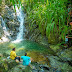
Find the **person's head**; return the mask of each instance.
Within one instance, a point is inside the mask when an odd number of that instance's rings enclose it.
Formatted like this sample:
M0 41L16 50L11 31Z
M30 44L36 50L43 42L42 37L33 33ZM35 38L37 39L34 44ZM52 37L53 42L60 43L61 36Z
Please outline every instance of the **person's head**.
M25 56L27 56L27 53L25 53Z
M11 50L15 51L15 48L14 48Z

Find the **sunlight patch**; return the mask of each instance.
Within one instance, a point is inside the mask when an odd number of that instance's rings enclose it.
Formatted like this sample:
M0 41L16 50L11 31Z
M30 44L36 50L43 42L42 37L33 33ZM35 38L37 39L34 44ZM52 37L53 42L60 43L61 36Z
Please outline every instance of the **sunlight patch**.
M2 37L0 40L1 43L5 42L9 42L10 40L6 37Z

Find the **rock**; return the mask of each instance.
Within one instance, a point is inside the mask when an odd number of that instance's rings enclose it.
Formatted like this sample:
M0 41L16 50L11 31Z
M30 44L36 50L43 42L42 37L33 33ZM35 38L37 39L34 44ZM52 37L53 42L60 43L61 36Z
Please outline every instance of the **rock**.
M15 62L15 60L8 59L3 57L2 59L1 57L0 64L0 72L3 72L1 71L6 72L7 72L15 66L19 64Z
M0 40L1 38L2 37L4 33L2 27L0 25Z
M49 47L55 52L56 52L60 51L61 47L58 45L54 45L50 44Z
M45 65L43 64L49 64L49 59L45 56L39 53L40 52L31 51L26 54L33 59L33 62L37 62L37 63Z
M49 70L49 66L47 65L40 65L40 68L46 70L50 71Z
M28 66L18 65L16 66L9 71L10 72L31 72L31 70L30 66Z
M49 70L49 66L48 65L44 65L37 63L32 63L32 67L31 67L33 72L48 72Z
M72 61L72 49L70 48L66 49L63 50L59 51L58 52L57 54L62 60L67 61Z
M70 72L72 69L72 67L66 62L60 62L58 57L52 56L49 57L50 61L51 67L50 71L52 72L54 70L58 72Z
M20 25L19 21L18 21L16 14L15 14L15 11L11 7L9 7L6 5L3 8L5 9L2 9L1 15L3 18L4 21L9 32L11 33L13 31L13 33L12 34L10 34L13 39L16 39L14 38L15 37L17 36L17 33L19 30L18 29L19 29L19 25ZM3 34L1 34L2 33L1 30L0 30L0 37L2 37ZM5 12L3 13L3 12ZM0 28L0 29L2 29ZM3 30L2 31L3 31Z

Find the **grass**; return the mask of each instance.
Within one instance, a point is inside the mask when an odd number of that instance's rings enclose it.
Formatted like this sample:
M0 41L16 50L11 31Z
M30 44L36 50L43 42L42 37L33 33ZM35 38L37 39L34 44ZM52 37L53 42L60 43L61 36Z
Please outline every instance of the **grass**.
M27 0L26 9L28 15L28 19L26 20L29 20L29 25L32 29L33 28L33 24L34 24L38 25L40 31L42 35L46 35L48 37L50 33L55 34L57 33L60 37L61 35L62 40L64 40L65 34L68 33L68 29L71 29L69 28L68 28L66 24L67 20L66 17L67 19L67 4L68 0L29 0L31 1Z

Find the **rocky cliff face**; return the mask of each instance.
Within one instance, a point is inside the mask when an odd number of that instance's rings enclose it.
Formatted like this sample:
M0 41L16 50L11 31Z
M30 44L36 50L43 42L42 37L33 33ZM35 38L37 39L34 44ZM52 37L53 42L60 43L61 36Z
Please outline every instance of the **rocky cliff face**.
M4 11L2 8L1 15L2 16L4 21L6 25L6 27L12 38L13 39L15 39L18 31L20 30L18 30L19 26L19 20L18 22L17 18L14 8L13 10L13 6L9 7L6 5L4 7ZM2 29L2 31L3 31L3 30Z

